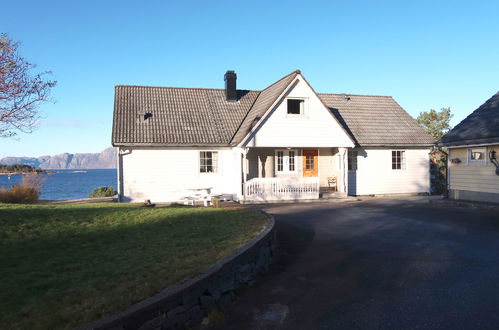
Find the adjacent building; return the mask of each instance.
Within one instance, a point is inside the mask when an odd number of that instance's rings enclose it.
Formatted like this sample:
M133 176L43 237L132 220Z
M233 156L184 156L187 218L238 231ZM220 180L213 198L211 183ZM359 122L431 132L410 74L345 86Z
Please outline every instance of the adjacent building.
M499 203L499 91L462 121L439 141L439 145L449 148L448 165L448 176L449 198L453 199L475 201Z

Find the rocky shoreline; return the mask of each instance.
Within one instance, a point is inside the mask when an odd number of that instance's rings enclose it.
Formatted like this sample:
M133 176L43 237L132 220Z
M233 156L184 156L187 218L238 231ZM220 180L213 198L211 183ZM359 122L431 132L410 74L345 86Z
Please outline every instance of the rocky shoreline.
M52 171L41 170L37 170L35 171L25 171L7 172L0 172L0 175L8 175L6 176L15 175L33 175L44 174L55 173Z

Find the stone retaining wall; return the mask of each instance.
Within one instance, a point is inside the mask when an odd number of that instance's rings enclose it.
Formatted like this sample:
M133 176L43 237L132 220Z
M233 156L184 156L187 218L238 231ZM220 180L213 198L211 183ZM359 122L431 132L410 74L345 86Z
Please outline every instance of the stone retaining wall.
M123 329L128 330L132 329L149 330L181 329L199 324L207 314L214 309L226 307L232 300L237 289L245 285L252 284L257 274L266 272L274 254L275 248L275 237L274 220L272 216L268 215L269 220L263 232L243 247L239 249L232 255L210 267L205 273L182 284L167 289L150 298L132 306L124 311L101 319L76 329L86 330L91 329L99 330L110 329L114 330Z

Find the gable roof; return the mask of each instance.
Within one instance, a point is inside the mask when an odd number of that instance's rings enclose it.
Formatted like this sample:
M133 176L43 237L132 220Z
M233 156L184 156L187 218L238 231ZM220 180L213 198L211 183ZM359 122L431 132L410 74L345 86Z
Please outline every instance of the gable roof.
M261 91L253 106L245 117L236 133L231 141L233 145L237 145L247 134L251 129L261 118L271 106L284 91L300 72L297 70L287 75Z
M342 124L355 142L357 144L361 146L430 146L435 143L434 139L419 125L415 119L411 116L390 96L362 95L338 94L319 94L320 97Z
M477 144L499 143L499 92L494 95L451 130L439 141L439 145L446 146L468 145Z
M114 146L237 146L247 134L284 92L300 72L296 70L261 91L238 90L238 102L226 102L224 89L183 88L171 87L125 86L115 86L115 97L112 142ZM389 96L378 96L331 94L317 94L354 141L361 146L428 146L434 144L433 140L426 131ZM144 120L145 113L151 113L151 117Z

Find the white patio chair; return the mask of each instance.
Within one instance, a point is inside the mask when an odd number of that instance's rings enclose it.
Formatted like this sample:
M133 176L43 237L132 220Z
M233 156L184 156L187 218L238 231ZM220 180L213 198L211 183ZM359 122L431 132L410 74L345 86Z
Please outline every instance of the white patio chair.
M328 185L329 189L333 188L335 192L336 190L337 192L337 179L334 175L333 177L329 177L327 178L328 182Z

